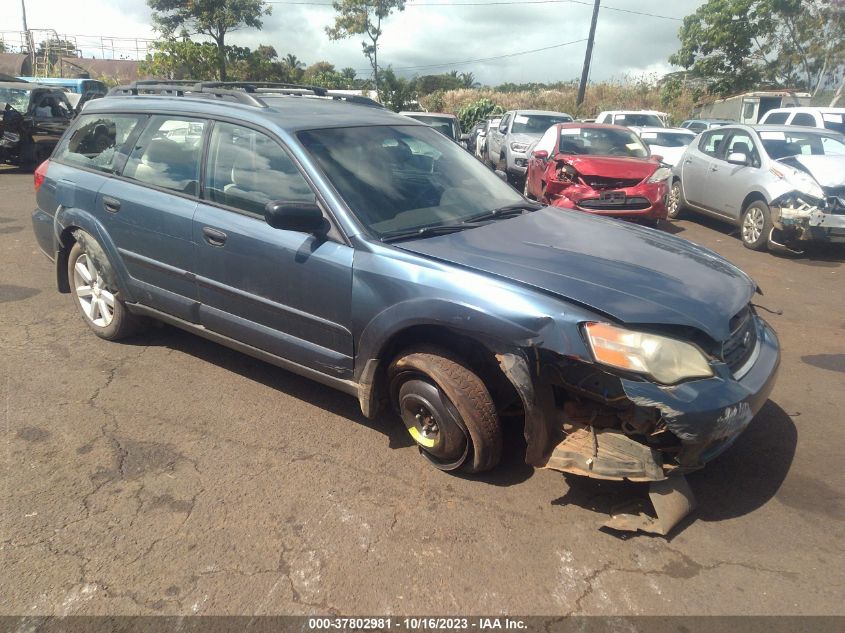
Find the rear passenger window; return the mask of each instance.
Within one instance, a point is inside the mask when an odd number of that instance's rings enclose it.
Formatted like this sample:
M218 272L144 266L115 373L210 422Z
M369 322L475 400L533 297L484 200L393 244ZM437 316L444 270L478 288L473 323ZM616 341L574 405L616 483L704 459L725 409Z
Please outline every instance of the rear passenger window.
M206 122L198 119L177 118L165 116L153 116L136 144L123 171L123 176L148 184L191 195L198 195L199 173L203 134Z
M74 129L65 139L57 149L54 158L77 166L90 168L109 173L114 173L118 156L127 152L126 143L140 121L140 117L127 115L81 115Z
M315 194L290 157L275 140L264 134L248 128L217 122L213 129L206 172L205 197L212 201L249 212L263 215L266 204L272 201L303 202L315 202Z
M765 124L785 124L788 117L789 113L783 112L779 112L775 113L770 113L765 119Z
M790 125L802 126L815 127L816 123L815 119L811 114L805 113L797 113L794 117Z
M699 149L704 153L711 156L720 158L722 155L722 143L727 133L723 131L716 131L704 134L703 134L699 144Z

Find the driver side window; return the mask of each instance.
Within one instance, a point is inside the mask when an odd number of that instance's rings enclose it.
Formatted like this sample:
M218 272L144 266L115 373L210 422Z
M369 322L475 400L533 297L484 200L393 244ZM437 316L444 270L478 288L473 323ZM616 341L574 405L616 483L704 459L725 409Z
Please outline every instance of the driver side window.
M276 201L313 203L317 197L290 157L274 139L253 129L216 121L211 137L205 185L205 198L224 205L252 213L263 215L266 203Z
M751 166L759 167L760 163L759 155L752 139L747 133L741 132L737 132L732 135L728 141L727 149L723 156L726 159L730 154L740 152L745 154L749 157Z

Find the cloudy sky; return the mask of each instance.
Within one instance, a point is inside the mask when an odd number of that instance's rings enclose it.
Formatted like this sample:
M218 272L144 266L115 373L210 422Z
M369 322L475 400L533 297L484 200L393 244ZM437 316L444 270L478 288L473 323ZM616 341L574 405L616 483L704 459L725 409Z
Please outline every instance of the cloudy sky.
M441 73L453 69L472 73L483 83L569 80L580 76L586 42L582 42L493 60L457 63L535 50L582 39L587 39L593 2L587 0L409 0L406 10L387 19L380 45L380 60L405 75ZM677 31L682 17L694 11L704 0L604 0L597 28L591 80L621 79L629 74L662 73L671 70L666 58L678 48ZM331 42L323 29L333 21L330 0L285 0L269 3L273 10L261 31L243 30L232 33L231 43L252 47L262 43L274 46L281 56L290 52L309 64L321 59L368 75L368 64L361 51L360 38ZM99 36L155 38L145 0L26 0L28 27L54 29L61 34L75 35L85 55L101 57ZM1 30L21 30L21 8L18 0L5 0ZM126 41L118 41L116 47L132 57ZM2 32L10 43L19 36Z

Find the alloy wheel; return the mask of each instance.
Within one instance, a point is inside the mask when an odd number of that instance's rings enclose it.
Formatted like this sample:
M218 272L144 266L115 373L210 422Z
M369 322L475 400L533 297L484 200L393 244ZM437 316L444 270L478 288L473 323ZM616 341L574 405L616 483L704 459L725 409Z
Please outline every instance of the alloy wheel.
M752 206L747 211L743 220L742 229L742 238L746 243L751 244L756 243L761 237L765 224L765 219L763 215L763 211L757 206Z
M76 297L86 317L96 326L103 328L109 326L114 318L115 304L115 295L106 288L101 274L91 257L84 253L77 258L73 270L73 280Z

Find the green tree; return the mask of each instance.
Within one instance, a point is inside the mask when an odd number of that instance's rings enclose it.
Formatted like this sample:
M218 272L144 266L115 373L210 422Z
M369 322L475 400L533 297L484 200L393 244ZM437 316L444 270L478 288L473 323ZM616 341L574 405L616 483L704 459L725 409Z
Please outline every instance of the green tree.
M302 74L301 78L304 83L308 84L312 84L315 82L315 78L320 75L330 75L336 73L335 65L325 61L319 61L307 67Z
M245 26L257 29L262 28L262 16L270 14L271 10L263 0L147 0L147 4L153 11L154 26L166 37L171 37L178 31L189 31L211 37L217 48L217 61L218 75L221 81L227 80L226 63L226 35Z
M365 39L362 43L363 52L372 65L375 88L379 92L378 41L382 34L382 23L394 10L403 11L405 7L405 0L334 0L333 5L336 12L334 26L325 28L328 35L332 40L344 39L356 35L365 35L370 39L369 44Z
M461 81L457 76L457 71L453 73L421 76L416 79L416 86L419 93L422 97L436 92L443 92L456 89L463 87Z
M381 103L390 109L397 112L408 109L412 102L416 101L417 95L412 82L396 75L392 69L389 67L382 72L382 81L378 93Z
M289 53L284 58L283 63L287 70L291 82L296 82L301 81L306 64L298 59L296 55Z
M837 0L709 0L692 14L686 17L679 32L681 49L669 58L671 63L693 71L696 75L707 78L710 92L721 95L744 90L763 84L777 84L803 88L814 92L828 82L845 61L845 7Z
M153 52L147 56L140 66L139 71L142 75L146 75L164 79L184 79L213 80L218 78L219 66L218 48L210 42L200 43L186 40L171 40L156 42L153 46Z

